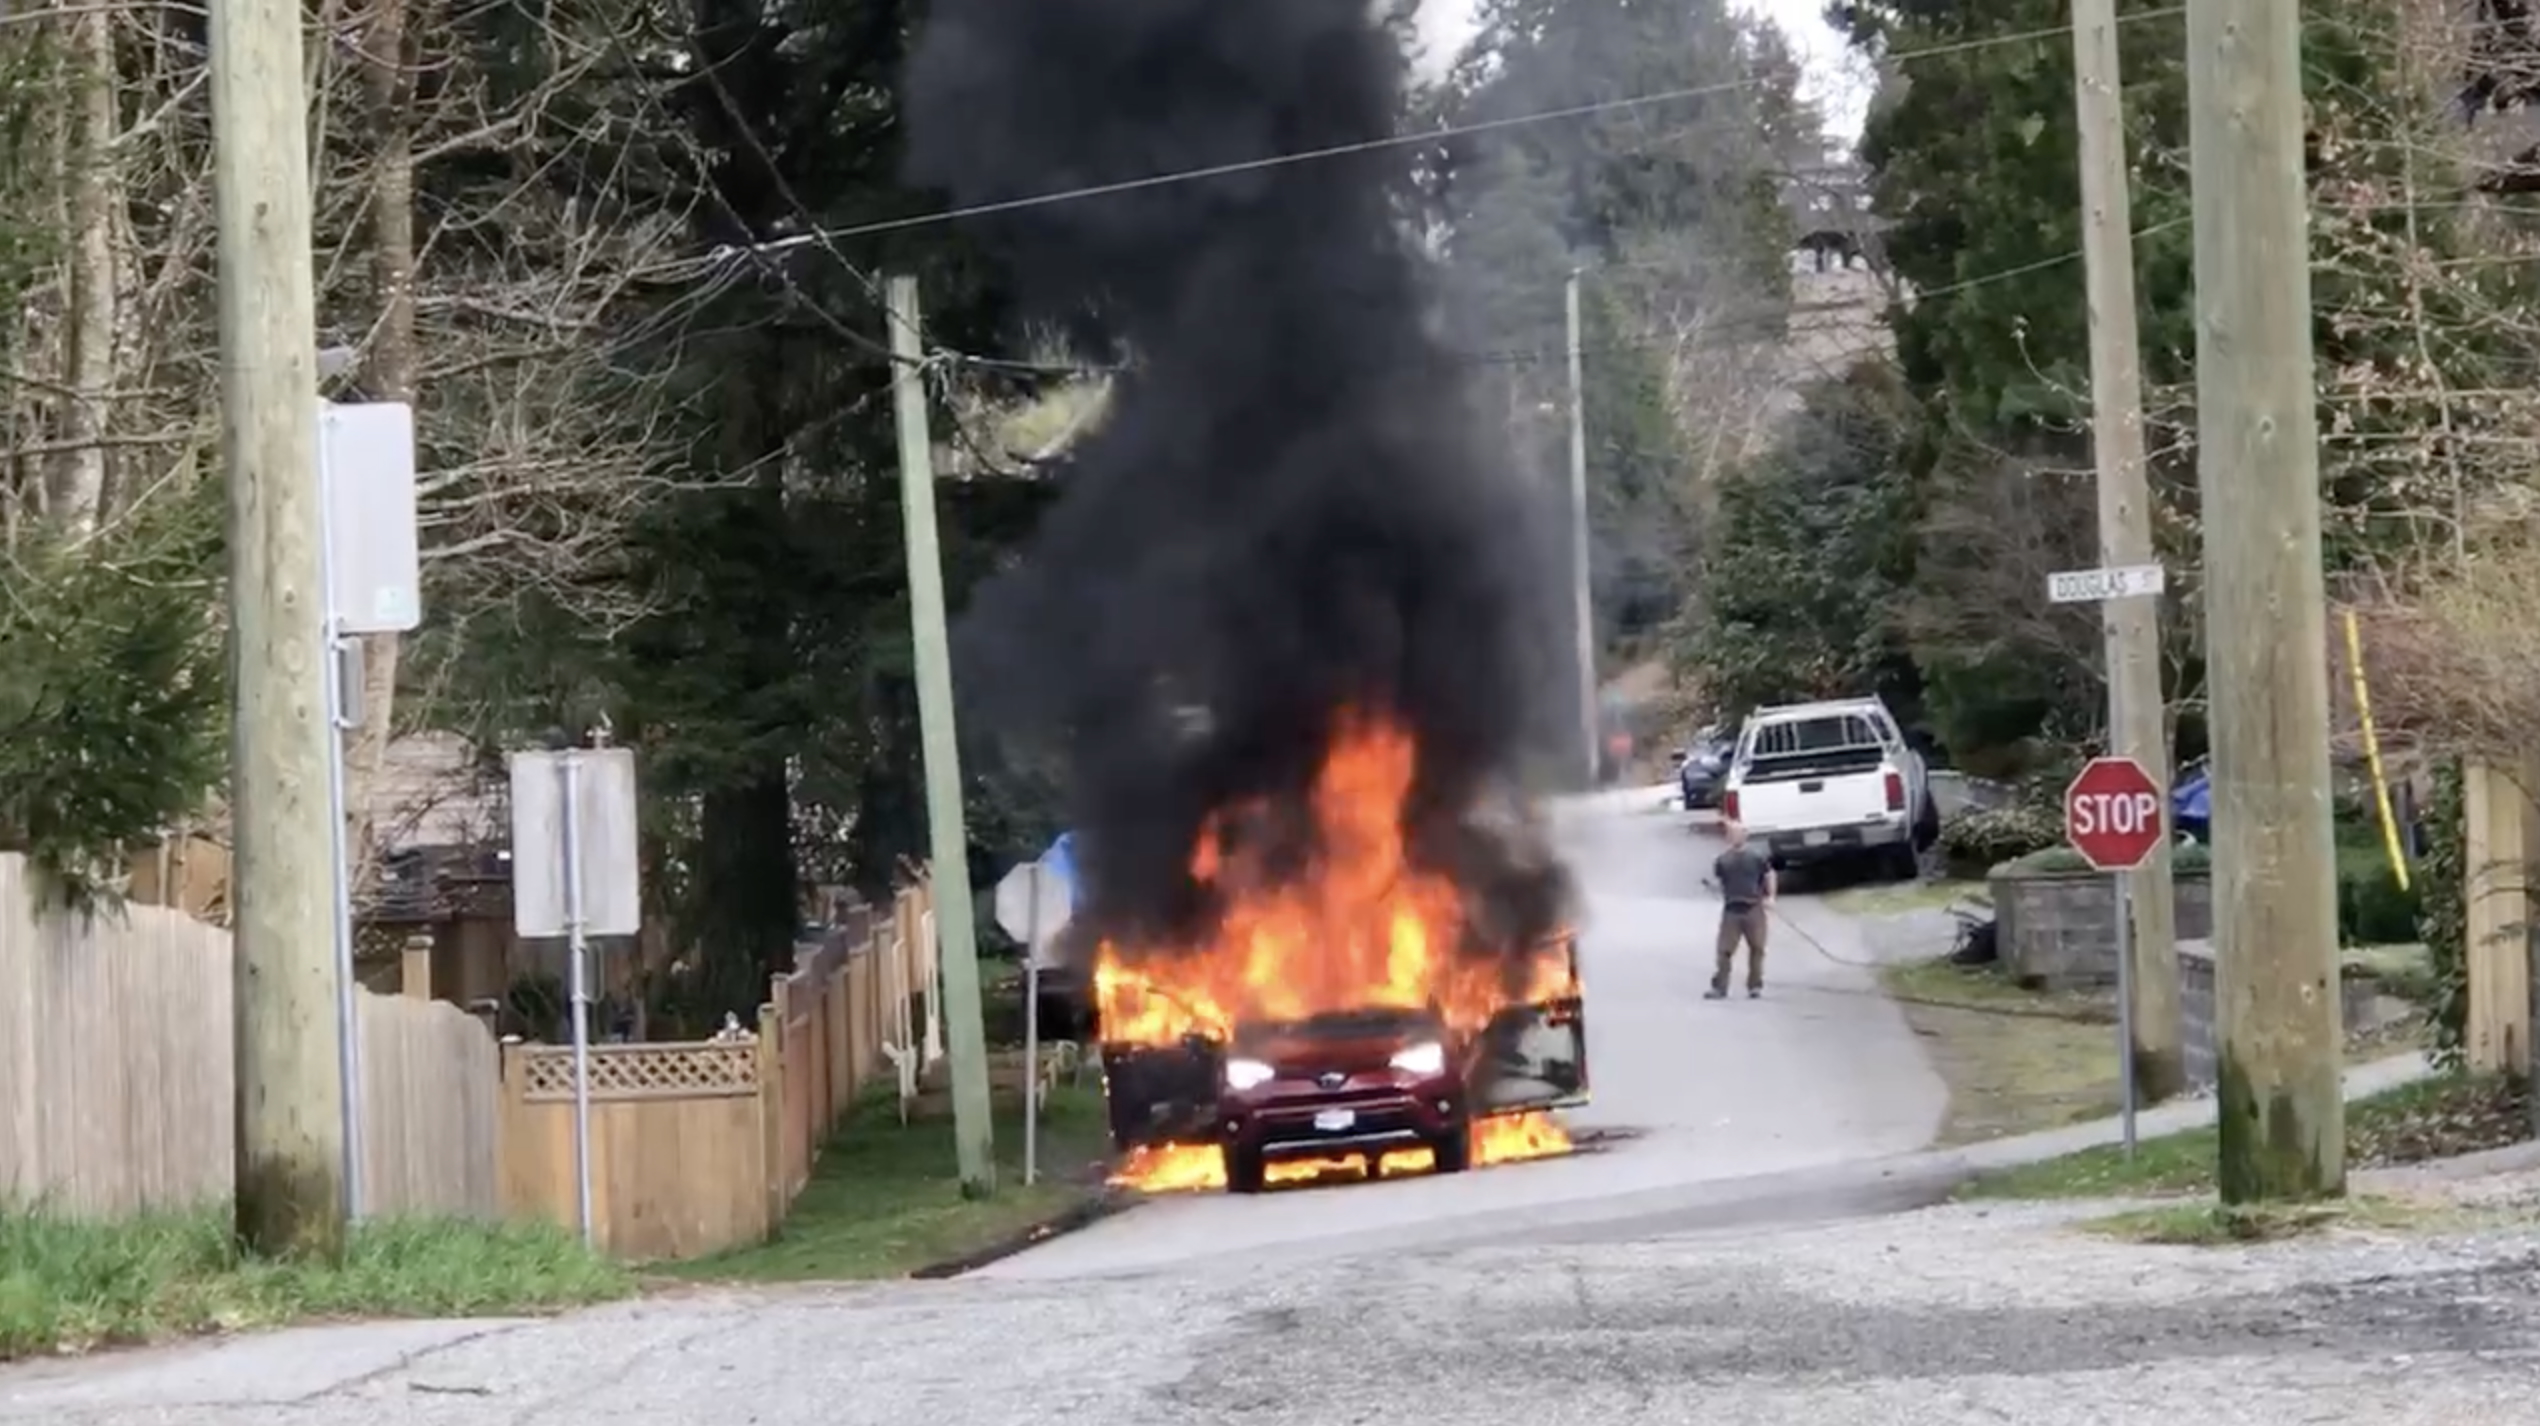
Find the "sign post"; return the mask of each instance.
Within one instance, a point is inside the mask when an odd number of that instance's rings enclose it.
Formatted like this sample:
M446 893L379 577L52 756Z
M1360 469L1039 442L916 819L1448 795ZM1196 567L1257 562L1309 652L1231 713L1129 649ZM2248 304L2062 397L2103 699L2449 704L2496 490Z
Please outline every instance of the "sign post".
M636 782L630 749L570 749L512 753L510 760L513 900L516 932L525 939L564 937L567 941L574 1103L574 1149L579 1225L586 1245L596 1245L590 1170L588 1055L588 938L595 936L632 936L641 930Z
M2101 757L2087 763L2066 790L2064 801L2066 836L2071 846L2095 869L2112 873L2114 885L2123 1151L2130 1160L2136 1149L2137 1101L2135 1082L2131 957L2131 876L2167 835L2160 788L2142 764L2128 757Z
M402 403L341 404L321 401L317 415L321 518L319 550L325 597L320 609L325 711L329 728L327 781L332 863L334 948L347 1220L358 1220L365 1212L357 979L351 909L351 861L348 844L349 799L344 740L363 723L360 634L397 634L415 629L420 619L415 442L412 409Z
M1023 944L1025 971L1025 1098L1024 1183L1031 1184L1037 1180L1037 1132L1041 1093L1038 1067L1040 986L1046 940L1069 919L1072 910L1065 858L1065 837L1041 858L1013 868L1000 881L994 893L995 912L1000 928Z

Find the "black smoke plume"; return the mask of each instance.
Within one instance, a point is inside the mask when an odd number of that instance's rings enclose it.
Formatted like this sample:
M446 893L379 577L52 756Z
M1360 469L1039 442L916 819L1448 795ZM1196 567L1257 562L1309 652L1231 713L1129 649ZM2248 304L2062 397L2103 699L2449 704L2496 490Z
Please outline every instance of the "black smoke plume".
M1569 684L1549 638L1561 607L1545 537L1560 516L1513 472L1500 419L1475 409L1469 363L1438 337L1429 274L1402 201L1403 152L1383 149L1141 186L1136 180L1360 143L1392 134L1402 107L1403 55L1366 0L937 0L909 76L910 172L967 207L1119 183L1122 191L1015 209L985 220L1032 308L1094 357L1130 360L1102 426L1076 450L1065 490L1018 567L980 591L963 621L957 665L975 712L1008 737L1053 742L1065 764L1084 880L1079 915L1127 945L1171 944L1204 929L1210 906L1187 875L1193 841L1210 811L1258 801L1271 828L1307 826L1304 801L1343 707L1389 713L1414 731L1422 760L1406 828L1415 857L1469 889L1478 954L1528 943L1562 916L1567 879L1551 859L1469 814L1510 785ZM1276 837L1260 854L1275 861L1304 854Z

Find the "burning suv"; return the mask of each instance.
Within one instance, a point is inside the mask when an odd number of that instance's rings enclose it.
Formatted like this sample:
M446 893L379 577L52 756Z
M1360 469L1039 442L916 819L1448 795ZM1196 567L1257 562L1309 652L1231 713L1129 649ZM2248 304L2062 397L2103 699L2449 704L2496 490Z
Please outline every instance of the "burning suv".
M1370 1008L1322 1013L1290 1021L1241 1023L1224 1039L1195 1034L1169 1047L1105 1043L1103 1061L1113 1137L1123 1152L1166 1145L1214 1146L1222 1156L1224 1183L1234 1193L1260 1192L1278 1160L1382 1155L1425 1147L1437 1173L1461 1172L1476 1161L1476 1137L1504 1117L1585 1103L1584 1029L1579 998L1572 994L1544 1004L1510 1006L1478 1030L1458 1031L1434 1009Z

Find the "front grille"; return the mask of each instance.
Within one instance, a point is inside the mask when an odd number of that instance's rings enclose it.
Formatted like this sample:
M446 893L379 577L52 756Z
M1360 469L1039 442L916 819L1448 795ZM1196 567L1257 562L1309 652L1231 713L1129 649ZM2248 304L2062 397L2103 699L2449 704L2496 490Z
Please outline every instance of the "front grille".
M1417 1135L1418 1127L1410 1099L1398 1095L1338 1097L1304 1106L1265 1111L1260 1115L1262 1143L1271 1147L1299 1147L1324 1141L1339 1144ZM1355 1118L1349 1127L1335 1132L1315 1128L1316 1113L1341 1108L1351 1109Z

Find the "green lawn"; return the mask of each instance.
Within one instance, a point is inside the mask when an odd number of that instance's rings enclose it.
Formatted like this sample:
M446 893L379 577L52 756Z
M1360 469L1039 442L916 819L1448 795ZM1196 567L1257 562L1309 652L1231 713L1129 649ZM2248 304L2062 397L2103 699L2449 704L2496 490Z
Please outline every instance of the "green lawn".
M2504 1215L2493 1212L2359 1195L2332 1202L2227 1206L2205 1199L2161 1204L2086 1220L2074 1226L2086 1232L2123 1241L2172 1246L2213 1246L2282 1240L2344 1227L2407 1231L2477 1228L2503 1222Z
M1938 1142L1964 1144L2068 1125L2114 1114L2119 1104L2118 1064L2113 996L2103 992L2051 992L2023 988L1993 966L1959 967L1943 958L1882 966L1881 982L1898 1004L1949 1090L1949 1108Z
M2114 1115L2120 1104L2113 988L2103 987L2060 991L2034 989L2017 984L1997 965L1957 966L1943 957L1881 966L1880 981L1903 1012L1950 1091L1949 1111L1938 1142L1957 1145L2047 1129ZM2425 1027L2419 1017L2348 1037L2346 1062L2365 1064L2424 1043ZM2389 982L2409 963L2405 947L2382 952L2350 952L2349 957Z
M620 1268L586 1251L572 1234L541 1224L488 1225L429 1221L380 1221L358 1226L340 1265L246 1258L237 1248L226 1209L156 1215L116 1222L71 1221L48 1213L0 1207L0 1360L315 1319L508 1314L566 1307L624 1295L634 1284Z
M994 1248L1069 1213L1087 1210L1103 1195L1101 1168L1107 1141L1101 1098L1093 1089L1062 1087L1052 1095L1042 1125L1037 1184L1022 1184L1022 1116L1019 1102L999 1103L994 1125L999 1190L987 1200L966 1200L960 1191L951 1118L938 1109L903 1126L895 1099L885 1095L861 1105L827 1145L778 1235L771 1242L661 1269L690 1279L780 1282L891 1279Z
M1945 908L1962 901L1985 899L1988 895L1986 884L1979 880L1944 879L1937 881L1922 881L1861 885L1829 891L1823 899L1827 906L1850 916L1879 916Z
M2529 1137L2526 1101L2517 1085L2495 1078L2438 1077L2350 1103L2346 1110L2349 1169L2397 1166L2520 1142ZM1957 1199L2053 1199L2142 1197L2210 1192L2215 1188L2216 1132L2210 1127L2141 1140L2130 1162L2119 1146L2096 1147L2048 1160L1982 1174L1958 1189Z

